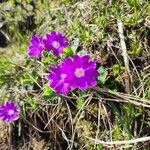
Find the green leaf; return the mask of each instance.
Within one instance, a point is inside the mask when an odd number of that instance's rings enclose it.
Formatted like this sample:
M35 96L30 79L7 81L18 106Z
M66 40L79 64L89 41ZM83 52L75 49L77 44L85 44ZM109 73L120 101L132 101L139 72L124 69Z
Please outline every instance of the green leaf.
M27 100L29 107L29 109L34 110L36 110L39 106L39 104L30 97L28 97Z
M74 54L74 52L71 47L68 47L64 49L64 54L65 52L66 56L71 56L71 58Z
M117 125L114 130L113 133L113 138L116 140L120 140L122 136L121 131L118 125Z
M47 85L45 85L44 90L44 91L43 95L42 95L44 99L49 100L51 100L55 98L56 97L56 93L55 93L54 89Z
M112 65L114 66L112 67L114 76L118 75L120 71L124 71L125 69L126 68L118 64L114 64L116 65Z
M43 53L44 57L42 59L44 60L42 60L45 66L47 65L51 65L50 64L57 61L57 57L55 57L55 56L51 54L47 54L47 52Z
M149 99L150 99L150 87L147 91L146 97Z
M43 63L48 63L52 60L51 56L48 56L43 59Z
M97 150L103 150L103 144L98 144L97 146Z
M98 80L101 82L99 83L103 85L104 84L105 84L106 79L108 74L107 70L102 66L98 69L99 74L100 72L100 77L99 75Z
M132 45L132 49L128 51L129 56L130 55L139 56L141 52L141 48L142 46L140 42L133 42Z
M80 96L77 100L77 108L78 110L83 109L84 105L84 99L81 97Z

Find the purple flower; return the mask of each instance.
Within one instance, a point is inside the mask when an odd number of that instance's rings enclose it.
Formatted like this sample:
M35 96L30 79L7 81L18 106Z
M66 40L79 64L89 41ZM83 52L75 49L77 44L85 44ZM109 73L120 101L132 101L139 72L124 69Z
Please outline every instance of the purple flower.
M66 77L66 75L62 69L62 67L61 69L58 65L58 67L54 67L56 68L52 67L51 69L52 71L53 72L48 75L48 80L50 80L50 81L49 83L52 88L54 88L57 94L62 93L62 94L66 94L69 90L69 84L64 82L64 80Z
M96 69L96 62L91 60L89 56L88 55L80 56L76 55L72 58L67 58L63 61L61 65L55 68L52 68L52 72L53 73L49 74L48 78L50 81L50 86L55 89L56 93L60 94L58 93L67 94L71 89L75 89L78 88L82 90L86 90L89 86L90 87L96 86L97 82L96 83L96 79L99 75L98 71Z
M20 110L18 106L14 103L10 101L5 104L1 106L0 107L0 117L2 120L10 123L18 119L19 118L19 114Z
M28 55L31 57L35 57L40 58L42 53L44 49L43 38L36 35L33 35L30 42L31 42L28 50Z
M43 43L44 43L46 49L48 50L52 50L54 54L55 55L57 56L61 54L61 52L62 54L64 50L63 49L67 47L69 44L67 38L60 33L58 32L52 31L54 32L49 33L51 34L46 34L46 39L43 39Z
M63 61L62 66L63 69L67 75L67 76L64 81L65 82L69 83L70 88L73 89L78 88L82 90L86 90L89 86L90 87L96 86L97 82L96 79L99 75L98 71L96 69L96 62L91 60L89 56L87 55L82 56L76 55L75 55L71 61L71 58L68 58Z

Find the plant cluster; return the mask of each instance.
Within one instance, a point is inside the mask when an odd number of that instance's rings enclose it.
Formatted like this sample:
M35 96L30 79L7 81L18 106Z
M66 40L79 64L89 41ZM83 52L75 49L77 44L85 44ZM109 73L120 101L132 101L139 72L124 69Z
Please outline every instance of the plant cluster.
M37 58L42 60L42 56L46 53L51 53L55 56L59 58L61 63L54 66L50 67L50 73L49 73L47 78L49 83L49 86L58 94L66 95L67 94L71 91L77 89L84 91L91 87L95 87L97 84L97 78L100 79L100 68L98 71L96 61L92 60L92 58L87 54L75 54L73 50L70 46L69 48L69 43L67 37L63 35L59 32L52 31L52 32L48 34L47 33L45 37L41 37L37 35L32 36L30 41L30 45L28 49L28 53L29 57L33 58ZM17 120L19 117L19 109L17 105L15 103L11 102L7 102L6 104L1 107L0 117L5 121L7 122L11 122ZM63 58L64 53L65 54L65 58ZM67 53L65 53L66 51L67 49Z
M51 67L51 72L48 76L49 84L56 92L58 94L66 94L71 90L78 88L82 90L86 90L89 87L96 86L97 84L96 78L100 75L98 71L96 69L96 62L92 60L91 59L89 55L84 55L80 56L79 54L73 54L71 58L67 56L62 60L61 64ZM69 43L67 37L58 32L53 31L49 34L48 35L47 33L45 37L38 37L37 35L33 35L31 39L31 44L29 48L28 53L30 57L35 57L39 58L42 57L42 53L45 51L49 52L50 51L56 56L61 56L69 46ZM69 50L73 52L73 51L70 47Z

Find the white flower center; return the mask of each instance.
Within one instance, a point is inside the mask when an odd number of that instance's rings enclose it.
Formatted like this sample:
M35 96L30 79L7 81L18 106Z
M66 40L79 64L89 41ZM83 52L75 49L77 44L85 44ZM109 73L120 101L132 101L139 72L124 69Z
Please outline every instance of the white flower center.
M39 47L43 47L43 46L40 42Z
M65 79L67 75L66 74L62 74L60 75L61 79Z
M60 43L58 41L54 41L53 40L52 45L55 49L58 49L60 47Z
M15 113L14 110L10 109L8 112L8 115L13 115Z
M82 69L84 68L77 68L75 71L75 76L79 78L83 77L85 74L84 70Z

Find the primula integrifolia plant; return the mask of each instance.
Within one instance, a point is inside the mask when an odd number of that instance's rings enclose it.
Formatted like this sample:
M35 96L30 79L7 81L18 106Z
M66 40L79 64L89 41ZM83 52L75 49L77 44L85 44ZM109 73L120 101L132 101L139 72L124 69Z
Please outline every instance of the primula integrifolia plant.
M96 83L96 79L99 75L98 71L96 69L96 62L91 60L91 58L87 55L82 56L76 55L72 57L74 58L67 58L64 60L63 60L62 64L56 67L51 68L52 72L52 73L49 74L48 78L50 81L50 86L55 89L56 93L60 94L66 94L71 90L78 88L82 90L86 90L89 86L90 87L96 86L97 82Z
M31 57L35 57L40 58L44 49L43 38L36 35L33 35L30 42L31 42L30 47L29 45L28 55Z
M64 48L68 47L69 45L67 38L60 33L58 32L54 32L54 31L49 34L46 34L46 39L43 39L43 43L44 43L46 49L48 50L52 50L53 54L57 56L58 56L64 52Z
M0 118L4 121L10 123L18 119L19 117L20 110L18 106L14 103L10 101L7 102L7 103L1 106L0 107Z
M30 41L30 45L28 51L28 55L31 57L35 57L40 58L42 54L43 50L52 51L54 55L58 56L64 52L64 48L68 47L69 45L67 38L60 33L58 32L52 31L54 32L52 32L48 34L47 33L45 37L40 37L36 35L33 35Z
M71 90L78 88L83 91L84 90L88 89L90 87L96 86L97 84L96 78L99 76L99 72L96 69L96 62L91 60L90 56L89 55L85 55L81 56L76 54L71 58L69 57L64 59L61 64L54 67L51 67L51 72L48 76L49 84L56 92L58 94L66 94ZM56 56L58 56L64 53L66 48L70 47L69 46L68 40L65 36L58 32L53 31L45 36L44 38L38 37L37 35L33 35L31 39L31 44L28 51L28 55L31 57L35 57L39 58L44 50L48 51L52 51L52 53Z

